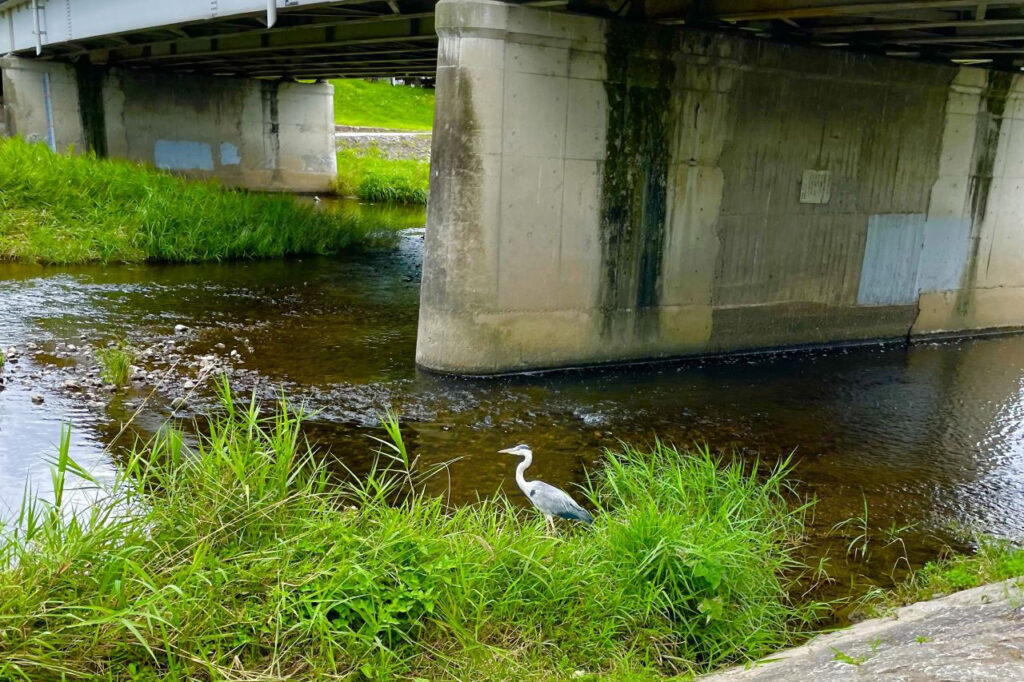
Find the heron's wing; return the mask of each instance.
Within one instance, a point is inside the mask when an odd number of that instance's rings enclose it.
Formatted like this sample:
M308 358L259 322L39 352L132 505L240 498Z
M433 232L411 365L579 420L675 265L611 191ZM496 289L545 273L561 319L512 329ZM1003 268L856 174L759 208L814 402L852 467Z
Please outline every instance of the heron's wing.
M574 519L589 523L593 521L591 514L577 503L568 493L556 487L541 481L532 481L530 485L529 496L534 505L544 513L549 515L567 519Z

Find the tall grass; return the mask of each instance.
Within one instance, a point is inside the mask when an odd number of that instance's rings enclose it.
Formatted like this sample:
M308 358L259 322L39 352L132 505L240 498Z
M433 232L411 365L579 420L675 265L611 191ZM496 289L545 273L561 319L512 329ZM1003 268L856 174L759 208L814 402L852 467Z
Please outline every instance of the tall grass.
M431 131L434 113L434 90L400 85L392 86L389 82L346 79L330 81L334 88L334 107L336 124L419 131Z
M604 469L594 476L586 493L597 512L593 527L567 527L550 536L538 515L517 510L500 495L456 510L422 491L423 478L393 419L370 475L335 485L300 431L302 416L283 402L267 417L255 402L237 404L225 384L221 411L210 418L195 446L171 428L131 454L105 498L85 512L71 513L60 502L70 473L84 478L62 448L54 479L56 502L28 501L0 541L0 679L317 679L327 677L548 678L612 672L685 673L761 656L787 643L812 620L814 607L794 605L787 596L804 509L789 506L784 468L752 473L719 462L706 451L682 453L660 444L648 452L629 448L609 455Z
M103 381L118 386L125 386L131 378L132 364L136 359L135 351L126 343L122 342L114 346L97 350L96 356L100 364L100 374Z
M0 259L18 259L51 263L166 261L186 262L334 253L369 236L375 227L350 215L317 211L285 195L258 194L224 189L210 182L191 181L125 161L99 160L90 156L56 155L40 144L30 144L18 139L0 139Z
M430 165L428 160L412 159L389 159L382 156L380 150L374 147L366 150L348 149L339 150L337 154L338 178L338 192L345 195L356 196L365 201L415 204L426 204L428 198Z

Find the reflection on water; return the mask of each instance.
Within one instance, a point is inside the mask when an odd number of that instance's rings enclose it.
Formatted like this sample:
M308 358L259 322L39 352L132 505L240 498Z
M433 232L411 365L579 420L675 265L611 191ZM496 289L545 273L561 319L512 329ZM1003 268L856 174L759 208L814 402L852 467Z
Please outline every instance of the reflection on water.
M812 553L829 551L844 582L886 582L899 555L880 531L900 527L911 563L920 564L953 540L951 522L1017 538L1024 532L1024 336L1006 336L939 344L854 349L478 380L463 380L420 372L413 365L422 233L412 231L394 248L333 258L214 265L47 268L0 264L0 346L40 344L39 355L20 359L22 376L0 393L0 502L17 505L28 473L37 484L47 480L45 455L52 453L63 421L75 424L74 455L91 467L107 461L101 449L138 405L142 392L118 396L105 408L87 408L38 369L47 361L43 352L61 342L98 344L124 335L143 346L173 334L176 323L191 327L184 355L241 353L239 383L272 397L282 385L290 397L317 411L309 432L331 455L357 467L369 457L377 412L389 405L403 415L407 443L428 462L461 458L451 467L452 500L463 501L501 489L517 497L511 460L495 452L517 442L529 442L538 454L531 474L559 485L572 485L619 439L642 442L658 436L682 446L696 442L772 463L794 452L799 490L820 500L812 522ZM843 564L845 541L827 533L835 522L861 513L865 499L878 543L868 563ZM157 401L140 417L141 431L151 431L170 413L166 402ZM45 405L31 405L33 392L45 392Z

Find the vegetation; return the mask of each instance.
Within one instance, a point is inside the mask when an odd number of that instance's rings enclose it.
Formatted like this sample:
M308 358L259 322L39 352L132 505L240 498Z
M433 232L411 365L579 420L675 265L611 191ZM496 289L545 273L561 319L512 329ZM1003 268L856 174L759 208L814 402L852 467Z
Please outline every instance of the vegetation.
M226 385L222 389L222 412L210 418L194 446L171 428L128 457L118 478L99 502L77 515L61 503L69 474L87 477L68 456L65 437L54 476L55 502L29 501L0 538L0 679L264 679L417 675L450 678L568 677L611 672L691 672L758 657L787 644L814 616L815 608L792 604L786 595L806 507L790 508L785 469L745 472L740 465L724 465L704 450L685 454L658 443L650 452L628 448L612 454L585 491L597 513L593 527L564 526L550 536L538 515L517 510L500 496L454 510L422 491L424 476L406 450L394 417L385 420L391 439L383 442L377 462L368 476L334 484L300 434L301 417L283 403L267 418L255 403L236 405Z
M0 348L0 370L2 370L6 362L6 357L2 348Z
M886 595L881 601L885 606L896 606L939 597L959 591L1011 578L1024 576L1024 549L1006 540L983 536L978 536L977 541L977 551L973 554L951 555L929 563L914 573L893 592Z
M126 343L122 342L117 345L97 350L96 354L101 370L101 377L104 382L118 386L127 385L131 377L132 365L135 360L135 351Z
M45 146L8 138L0 141L0 259L18 259L61 264L86 262L197 261L334 253L371 235L371 225L352 216L317 211L284 195L269 195L227 190L208 182L191 181L128 162L97 159L91 156L54 155Z
M346 79L332 81L334 88L334 106L336 123L342 125L361 126L416 131L428 131L432 129L434 110L434 90L407 86L393 86L387 81L373 81Z
M344 195L356 196L365 201L419 204L426 204L428 195L430 166L429 161L417 159L388 159L383 157L377 147L367 150L345 149L337 153L338 177L338 192Z

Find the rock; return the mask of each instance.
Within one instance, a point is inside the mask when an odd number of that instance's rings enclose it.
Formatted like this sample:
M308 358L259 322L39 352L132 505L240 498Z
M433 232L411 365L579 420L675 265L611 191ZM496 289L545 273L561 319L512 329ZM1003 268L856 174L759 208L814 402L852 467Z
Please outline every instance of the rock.
M182 385L184 389L189 390L194 388L196 384L191 380L186 380Z
M67 344L66 349L70 352L74 352L78 350L77 346L73 344Z
M115 393L118 389L118 387L114 384L107 384L103 386L103 390L104 390L110 393Z
M74 379L67 379L62 384L64 389L67 390L79 391L82 387L80 383Z
M224 343L218 343L216 344L215 344L214 348L220 350L224 350L226 347Z
M176 324L173 331L177 334L183 334L189 331L189 327L185 325L181 324Z
M33 394L31 397L31 403L38 405L45 403L44 397L40 394Z
M238 351L234 349L232 349L229 355L232 357L238 357L239 355Z
M172 408L176 410L186 405L188 400L184 397L178 397L173 400L171 404Z

